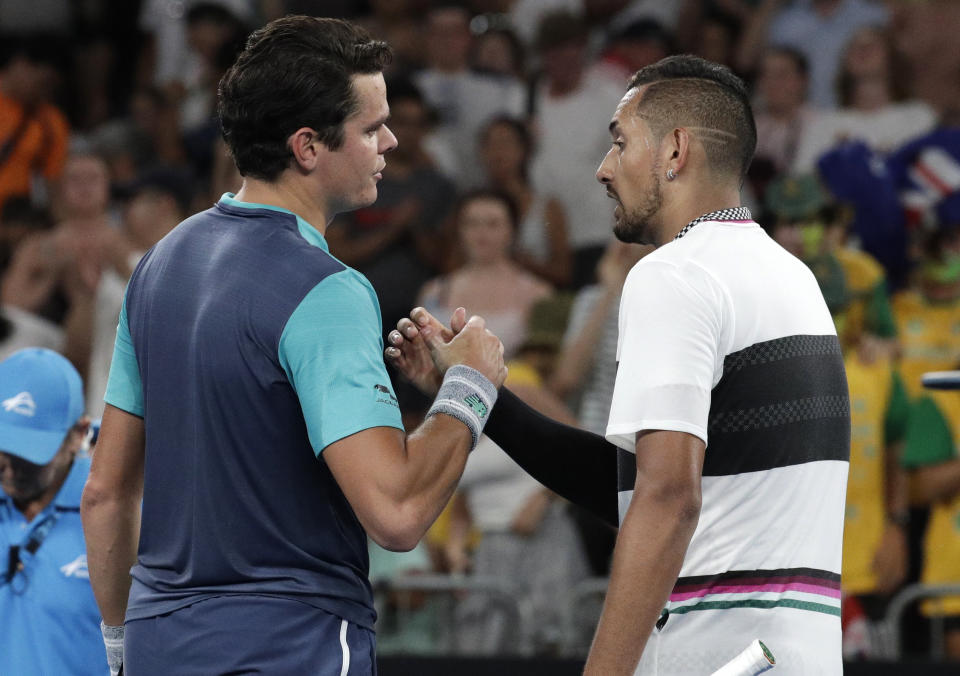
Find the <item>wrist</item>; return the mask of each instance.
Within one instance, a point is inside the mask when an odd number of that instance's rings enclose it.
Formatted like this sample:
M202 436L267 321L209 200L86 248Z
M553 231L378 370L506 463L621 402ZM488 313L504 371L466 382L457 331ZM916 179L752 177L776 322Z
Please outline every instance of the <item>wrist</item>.
M887 513L886 518L887 523L905 529L909 526L910 520L910 514L908 509L891 511Z
M427 413L427 417L440 413L444 413L462 422L468 429L471 435L471 450L476 446L497 397L497 390L495 385L479 371L464 365L455 365L447 369L433 404Z

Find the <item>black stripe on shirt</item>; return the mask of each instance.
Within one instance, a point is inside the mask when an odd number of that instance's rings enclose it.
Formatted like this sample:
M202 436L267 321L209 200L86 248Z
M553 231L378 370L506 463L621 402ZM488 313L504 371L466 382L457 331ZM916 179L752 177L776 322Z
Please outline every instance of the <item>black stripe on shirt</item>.
M797 335L759 343L729 355L724 359L724 374L712 392L708 426L708 443L702 476L724 476L771 469L824 460L848 460L850 441L849 397L841 350L836 336ZM618 456L618 491L633 490L637 467L634 454L620 449Z

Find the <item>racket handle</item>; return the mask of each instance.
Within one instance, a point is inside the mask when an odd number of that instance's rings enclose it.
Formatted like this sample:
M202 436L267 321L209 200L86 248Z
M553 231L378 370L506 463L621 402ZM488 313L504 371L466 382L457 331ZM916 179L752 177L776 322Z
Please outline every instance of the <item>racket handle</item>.
M776 662L774 656L760 640L754 640L747 648L718 670L713 672L712 676L755 676L773 668Z

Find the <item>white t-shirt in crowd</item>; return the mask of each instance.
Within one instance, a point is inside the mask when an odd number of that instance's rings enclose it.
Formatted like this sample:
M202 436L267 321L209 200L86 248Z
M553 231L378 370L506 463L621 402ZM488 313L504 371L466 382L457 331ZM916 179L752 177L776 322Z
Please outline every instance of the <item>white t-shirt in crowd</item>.
M509 532L513 520L523 506L542 486L528 474L497 445L484 434L470 455L458 487L464 493L474 525L480 532Z
M596 180L596 172L610 144L608 126L618 104L627 89L612 83L607 77L588 75L584 76L581 88L572 94L562 97L552 97L543 86L537 92L535 106L538 137L533 166L533 182L540 190L557 197L564 209L571 248L576 249L588 246L602 246L608 242L612 228L613 203L606 195L604 188Z
M57 325L43 318L13 306L1 306L0 315L6 318L12 325L12 331L0 344L0 361L18 350L30 347L47 348L58 352L63 350L65 338L62 329Z

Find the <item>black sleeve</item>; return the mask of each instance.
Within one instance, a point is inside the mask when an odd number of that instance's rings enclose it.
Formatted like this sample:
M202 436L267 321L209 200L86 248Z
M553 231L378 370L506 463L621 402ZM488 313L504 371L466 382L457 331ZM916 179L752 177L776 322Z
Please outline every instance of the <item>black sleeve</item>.
M618 527L617 473L617 448L599 435L557 422L538 413L505 388L501 388L484 432L527 472L545 486L575 504L589 511L614 527Z

